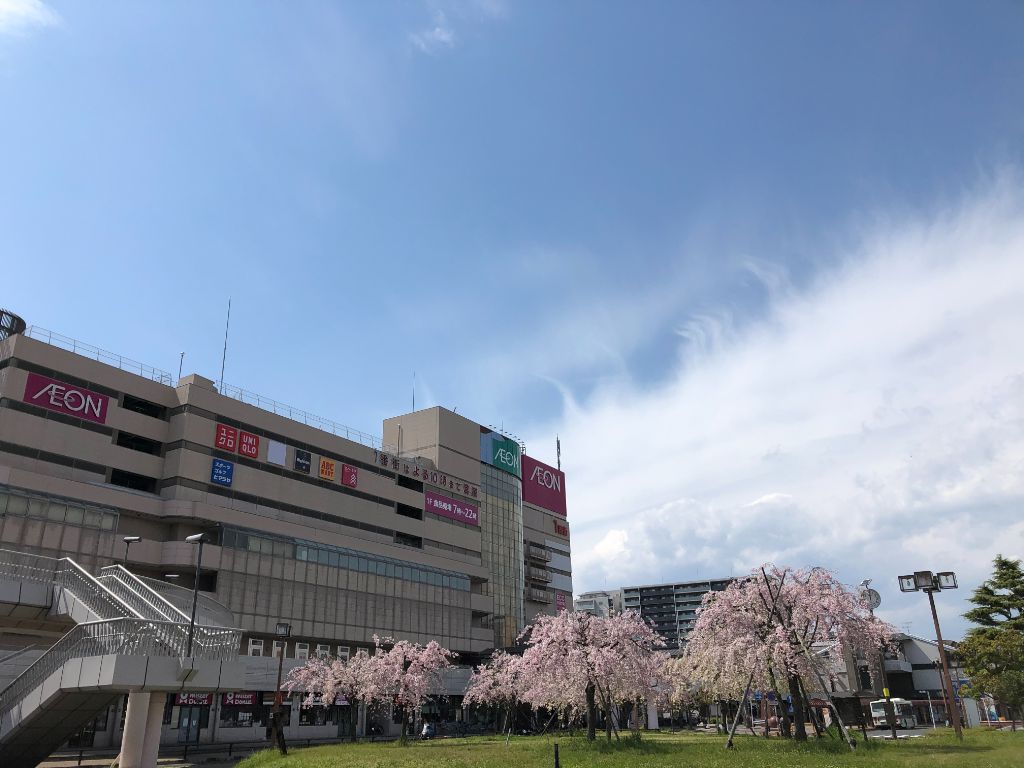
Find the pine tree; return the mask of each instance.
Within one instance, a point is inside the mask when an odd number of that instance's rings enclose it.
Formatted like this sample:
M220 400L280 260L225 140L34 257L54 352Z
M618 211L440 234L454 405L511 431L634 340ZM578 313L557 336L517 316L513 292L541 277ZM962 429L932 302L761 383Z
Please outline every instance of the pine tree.
M992 695L1010 708L1012 717L1024 709L1024 571L1019 560L1012 560L999 555L994 560L994 575L978 587L970 599L975 607L964 614L965 618L980 626L972 628L956 651L975 691Z
M998 554L994 561L995 571L992 577L977 588L970 600L976 607L963 614L968 620L985 628L1007 629L1024 631L1024 571L1019 560L1011 560Z

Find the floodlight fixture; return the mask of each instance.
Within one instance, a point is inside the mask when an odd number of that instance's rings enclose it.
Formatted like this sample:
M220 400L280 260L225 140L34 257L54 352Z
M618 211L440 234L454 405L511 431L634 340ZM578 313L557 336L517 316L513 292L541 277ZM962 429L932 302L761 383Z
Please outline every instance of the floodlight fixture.
M937 583L940 589L957 589L958 587L955 572L940 572L936 574Z
M934 588L934 574L930 571L916 571L913 575L915 586L917 590L929 590Z
M283 622L278 622L276 625L275 633L277 637L286 638L290 636L290 624Z
M908 575L903 575L898 577L899 587L902 592L913 592L918 591L913 573Z

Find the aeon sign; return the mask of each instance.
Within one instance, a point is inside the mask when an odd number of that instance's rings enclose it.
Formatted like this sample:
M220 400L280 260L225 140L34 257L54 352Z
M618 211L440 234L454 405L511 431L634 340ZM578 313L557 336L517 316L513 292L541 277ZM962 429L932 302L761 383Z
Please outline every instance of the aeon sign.
M106 422L109 397L95 392L34 373L29 373L23 398L25 402L101 424Z
M567 514L565 491L565 477L562 471L538 461L526 455L522 455L522 481L523 499L525 503L530 503L563 516Z

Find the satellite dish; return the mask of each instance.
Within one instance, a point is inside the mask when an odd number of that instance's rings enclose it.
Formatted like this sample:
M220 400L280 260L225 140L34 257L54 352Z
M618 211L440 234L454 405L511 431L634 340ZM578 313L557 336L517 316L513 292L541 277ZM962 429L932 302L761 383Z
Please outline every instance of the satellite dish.
M871 610L877 609L880 605L881 601L881 595L875 590L869 588L865 590L864 596Z

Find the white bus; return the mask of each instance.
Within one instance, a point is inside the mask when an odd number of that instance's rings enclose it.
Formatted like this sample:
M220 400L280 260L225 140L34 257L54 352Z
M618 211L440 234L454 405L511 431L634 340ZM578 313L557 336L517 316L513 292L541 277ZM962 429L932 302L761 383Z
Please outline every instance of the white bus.
M912 703L906 699L898 698L891 698L890 700L894 708L897 727L904 729L916 728L917 720ZM885 708L886 700L882 699L870 702L870 709L874 728L884 728L888 727Z

